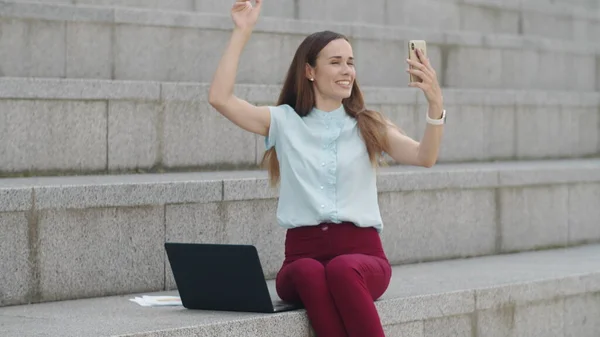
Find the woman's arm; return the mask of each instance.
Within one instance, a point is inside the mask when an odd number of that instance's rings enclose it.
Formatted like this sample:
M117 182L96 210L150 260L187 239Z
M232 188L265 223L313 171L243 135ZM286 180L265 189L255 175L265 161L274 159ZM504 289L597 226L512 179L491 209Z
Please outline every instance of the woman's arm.
M388 127L388 138L389 148L388 153L397 163L416 166L431 167L436 163L443 134L443 125L435 125L427 123L427 125L421 142L417 142L409 137L402 134L393 126ZM407 62L415 68L406 70L424 80L421 82L416 82L410 83L410 87L416 87L421 88L424 92L428 101L428 115L430 119L438 120L442 117L443 109L443 100L440 88L435 71L427 58L423 56L420 50L417 50L417 54L422 61L422 63L407 60Z
M258 18L263 0L255 0L257 4L253 7L249 1L242 1L238 0L233 6L232 11L232 15L235 25L230 41L217 67L209 92L209 102L218 112L238 126L248 131L265 136L268 135L268 131L270 126L270 112L267 106L258 107L251 104L246 101L235 96L233 93L239 61L243 50L251 35L254 26Z

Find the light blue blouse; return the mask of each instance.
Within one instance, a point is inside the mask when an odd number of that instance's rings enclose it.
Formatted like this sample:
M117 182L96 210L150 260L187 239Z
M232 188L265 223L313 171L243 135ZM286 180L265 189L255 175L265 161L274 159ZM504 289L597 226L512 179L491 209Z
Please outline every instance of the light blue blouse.
M353 222L360 227L375 227L380 233L383 228L378 202L376 179L376 172L369 160L365 143L360 136L356 120L345 113L343 105L330 113L314 108L306 117L300 117L290 105L270 106L271 120L269 133L265 140L266 149L275 146L280 166L279 200L277 210L277 219L280 226L287 228L315 225L324 222L338 223L345 221Z

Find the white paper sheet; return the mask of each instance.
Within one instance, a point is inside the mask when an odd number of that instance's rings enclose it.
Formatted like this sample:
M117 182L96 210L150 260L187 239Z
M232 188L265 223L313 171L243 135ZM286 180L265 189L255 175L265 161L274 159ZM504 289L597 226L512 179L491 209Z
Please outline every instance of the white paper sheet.
M136 297L129 300L131 301L145 307L171 306L181 306L182 304L180 297L176 296L147 296L145 295L141 297Z

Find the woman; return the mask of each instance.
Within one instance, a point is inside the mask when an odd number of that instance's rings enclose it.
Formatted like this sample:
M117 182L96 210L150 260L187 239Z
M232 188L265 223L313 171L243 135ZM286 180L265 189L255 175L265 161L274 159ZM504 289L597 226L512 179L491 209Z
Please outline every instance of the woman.
M352 49L346 37L329 31L312 34L299 46L286 77L277 106L254 106L232 94L240 56L259 16L263 0L247 1L239 0L232 6L232 18L235 24L231 39L218 66L209 93L210 104L224 116L243 129L264 136L267 149L262 163L267 166L272 183L279 183L280 187L277 215L278 223L286 229L285 259L276 279L277 293L284 301L301 302L318 337L372 337L385 336L374 302L387 290L391 277L391 267L383 250L379 235L383 227L377 200L376 167L384 152L400 164L431 167L437 160L445 113L443 109L441 91L430 61L419 53L422 63L409 61L408 71L423 80L408 85L422 89L429 103L425 134L420 143L406 136L380 113L366 109L356 78Z

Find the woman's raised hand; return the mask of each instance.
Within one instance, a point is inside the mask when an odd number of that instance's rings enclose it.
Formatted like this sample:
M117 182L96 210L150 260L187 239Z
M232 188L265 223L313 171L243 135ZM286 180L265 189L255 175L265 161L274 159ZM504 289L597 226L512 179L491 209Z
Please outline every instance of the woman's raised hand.
M231 15L236 27L237 28L243 30L249 29L251 30L257 22L260 12L263 0L254 0L254 6L251 0L237 0L234 4L231 11Z

